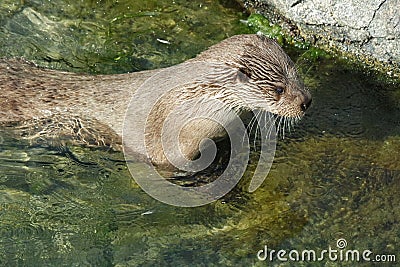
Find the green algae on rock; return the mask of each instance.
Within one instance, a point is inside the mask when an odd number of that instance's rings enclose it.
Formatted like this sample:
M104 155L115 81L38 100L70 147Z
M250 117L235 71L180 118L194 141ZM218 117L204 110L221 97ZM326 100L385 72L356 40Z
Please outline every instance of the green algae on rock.
M195 265L265 266L266 262L258 262L256 253L266 245L272 249L326 249L340 237L345 237L354 248L368 248L377 253L397 253L399 221L400 141L399 106L391 100L397 86L388 84L346 64L342 61L322 56L301 58L309 44L297 44L302 50L290 48L292 41L282 35L282 39L303 74L307 86L313 91L314 103L308 115L279 142L274 164L262 187L251 194L246 191L257 156L257 142L250 166L238 187L222 199L204 207L185 209L164 205L145 194L131 178L122 154L102 149L73 146L43 146L9 138L6 129L0 129L0 212L2 217L0 262L10 266L29 264L33 265L142 266ZM258 31L253 20L250 31L238 22L244 16L234 8L222 9L218 1L183 2L137 1L101 1L102 6L94 1L84 1L64 6L60 12L61 1L32 1L28 4L20 2L13 5L0 34L9 39L0 39L2 56L23 56L36 59L41 65L95 73L114 73L174 64L192 56L209 45L235 33ZM308 266L310 262L290 263L272 262L271 265ZM279 35L277 26L265 29ZM223 19L226 14L232 19L232 26ZM76 11L82 15L79 20L74 15ZM263 17L257 17L262 23L268 23ZM43 28L27 29L40 24ZM40 37L23 34L37 33ZM41 43L43 35L49 38ZM169 38L177 33L177 39Z

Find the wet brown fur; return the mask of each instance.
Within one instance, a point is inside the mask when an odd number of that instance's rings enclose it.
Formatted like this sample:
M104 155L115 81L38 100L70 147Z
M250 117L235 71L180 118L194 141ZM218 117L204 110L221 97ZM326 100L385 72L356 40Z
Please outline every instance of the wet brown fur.
M22 60L12 59L0 59L0 125L11 126L20 130L20 134L32 139L37 137L54 138L65 136L88 144L116 146L120 145L124 118L130 99L139 86L146 80L161 70L156 70L114 75L91 75L71 73L39 68ZM274 41L254 35L238 35L230 38L212 47L187 63L196 62L218 62L235 69L235 78L249 85L250 92L228 92L233 96L238 93L242 96L256 99L267 98L272 112L282 116L293 117L300 117L305 113L301 105L309 104L311 97L298 77L293 62ZM194 158L198 153L198 144L204 137L221 138L224 130L204 119L184 129L182 139L183 153L188 158ZM150 140L157 140L148 144L151 148L150 159L157 164L162 165L168 164L159 143L160 122L166 113L163 109L168 108L168 100L156 108L157 112L150 120ZM208 81L194 89L181 88L175 95L171 95L169 99L190 98L190 94L213 94L212 84ZM284 94L276 94L276 87L284 88ZM232 109L241 104L232 99Z

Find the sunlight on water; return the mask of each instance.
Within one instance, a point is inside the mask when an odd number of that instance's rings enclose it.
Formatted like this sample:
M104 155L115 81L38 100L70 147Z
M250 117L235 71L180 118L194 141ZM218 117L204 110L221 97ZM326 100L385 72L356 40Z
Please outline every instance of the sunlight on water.
M368 249L377 254L396 254L400 245L399 232L400 204L400 103L398 86L383 82L334 60L309 61L299 57L299 50L292 53L299 64L313 96L313 105L303 120L278 143L275 160L270 173L260 189L251 194L246 192L253 165L235 190L222 199L206 206L195 208L182 208L165 205L146 195L132 180L122 154L103 149L72 146L44 146L13 139L8 128L0 128L0 264L4 266L201 266L207 265L236 266L266 265L268 262L258 262L256 253L266 245L272 249L308 249L321 250L336 246L338 238L346 239L350 249ZM245 31L239 20L243 18L240 9L224 1L175 1L84 1L58 1L1 2L0 55L4 57L23 56L43 66L95 73L116 73L172 65L191 57L208 46L233 34ZM276 261L271 265L288 266L309 266L307 262L297 263ZM352 262L342 266L355 266Z
M239 20L244 17L237 4L232 1L221 1L224 5L216 1L187 1L183 0L167 1L158 1L154 0L140 1L127 0L119 1L81 1L77 2L62 0L54 1L33 1L17 4L13 1L7 1L0 4L1 23L0 38L1 51L0 56L23 56L29 59L33 59L40 65L71 70L80 72L103 73L123 72L163 67L176 64L194 56L209 46L233 34L244 27ZM21 46L14 45L19 42Z

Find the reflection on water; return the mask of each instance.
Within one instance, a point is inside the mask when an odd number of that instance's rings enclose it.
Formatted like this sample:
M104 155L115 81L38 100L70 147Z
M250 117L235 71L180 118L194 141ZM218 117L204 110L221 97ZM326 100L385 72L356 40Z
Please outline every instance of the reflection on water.
M44 147L13 139L5 129L0 129L0 262L2 266L138 266L233 265L237 266L264 265L257 262L256 252L266 245L272 249L312 249L320 251L331 246L336 249L336 239L346 238L349 249L369 250L382 254L396 254L400 245L399 227L400 211L400 99L395 97L398 87L382 82L331 60L299 63L313 95L313 106L295 130L279 141L275 160L270 173L262 187L252 194L246 192L246 179L232 192L221 200L203 207L193 208L178 208L165 205L150 198L131 179L121 153L82 147ZM99 6L90 1L81 2L74 7L65 4L62 12L57 8L61 1L51 1L47 6L38 1L32 1L25 6L8 3L1 5L2 20L5 24L0 35L8 35L7 40L3 39L2 55L37 55L38 62L63 68L67 66L74 70L124 72L133 58L125 57L126 61L119 70L114 68L121 62L104 61L102 50L95 57L89 52L87 61L80 61L77 51L65 52L71 43L59 43L52 39L48 46L38 43L43 37L33 35L24 39L28 46L14 47L10 44L22 37L23 16L26 12L46 22L47 28L31 28L29 33L48 30L51 24L57 25L56 33L48 38L56 38L62 25L81 31L83 43L99 39L88 34L116 14L89 11ZM166 23L166 14L186 12L192 7L209 6L214 16L191 15L192 24L185 24L182 35L188 35L186 48L208 34L217 33L191 50L176 51L180 44L164 47L153 38L173 36L166 30L165 36L159 35L162 31L148 35L141 33L138 38L121 38L128 48L134 41L152 44L142 62L147 61L141 68L172 64L224 37L230 30L219 28L223 23L206 30L201 26L214 21L222 21L222 16L214 13L229 14L232 21L238 11L229 8L216 10L217 1L201 1L186 5L178 3L165 6L152 15L156 23ZM52 53L47 58L42 56L55 46L63 47L63 60L58 62ZM281 266L310 266L306 263L280 262L276 260L273 264ZM120 5L105 1L104 10L121 7L129 1L120 1ZM69 12L81 9L81 25ZM146 1L142 9L153 10L154 1ZM120 29L131 27L122 15ZM157 50L155 57L146 57ZM10 12L5 12L7 5L11 7ZM50 21L43 20L44 13ZM111 47L102 46L107 52ZM130 49L126 54L135 55ZM38 44L42 47L30 50ZM343 263L345 267L355 263ZM97 23L91 26L91 19ZM133 24L140 20L133 19Z
M137 1L131 0L75 1L61 0L43 1L39 0L31 1L21 1L8 0L0 2L0 44L1 48L0 56L23 56L36 62L40 65L71 70L78 72L105 73L125 72L169 66L182 62L203 50L207 47L233 34L244 27L240 20L244 15L235 2L231 0L212 1L206 0L187 1L183 0L155 0Z

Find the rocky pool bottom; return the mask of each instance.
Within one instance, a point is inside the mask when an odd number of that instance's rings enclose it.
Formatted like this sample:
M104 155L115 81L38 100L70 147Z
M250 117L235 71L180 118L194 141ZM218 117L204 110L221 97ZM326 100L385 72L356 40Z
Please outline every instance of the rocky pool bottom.
M34 143L13 138L12 129L0 127L0 265L7 266L219 266L266 266L310 266L310 262L259 261L256 254L266 246L272 250L324 250L337 248L337 240L346 239L348 249L370 250L375 254L396 255L399 262L400 230L400 97L399 84L363 72L335 59L312 57L308 60L297 50L291 53L313 95L313 104L308 113L292 131L279 140L275 159L271 171L261 187L253 193L248 193L247 188L258 154L252 154L249 169L240 183L231 193L211 204L195 208L182 208L165 205L151 198L136 185L129 172L123 154L105 149L69 145L61 146L45 146L44 142ZM104 2L101 6L90 0L71 5L62 0L44 3L40 1L18 2L6 0L0 4L1 23L0 40L2 57L24 56L44 66L81 72L114 73L166 66L183 61L221 39L239 32L248 32L239 20L244 18L242 11L227 1L118 1ZM355 266L354 262L331 261L324 259L314 265L329 266ZM371 266L371 262L363 262L364 266Z
M396 86L373 80L369 76L330 60L317 62L299 63L314 97L313 106L302 121L278 143L276 155L271 171L261 187L253 193L247 193L247 186L256 160L251 161L248 172L239 184L230 194L211 204L195 208L182 208L165 205L151 198L136 185L128 170L122 153L70 145L56 147L30 144L26 141L13 139L10 129L2 128L0 155L0 216L1 220L0 261L3 265L55 266L60 265L124 266L199 265L237 265L266 264L257 260L257 252L267 246L271 249L301 250L310 249L317 251L336 247L337 239L344 238L347 242L347 249L370 250L375 254L397 255L399 245L400 191L400 120L399 103L393 96ZM307 266L307 262L281 262L275 258L274 264L282 266ZM345 266L354 266L353 262L340 262Z

